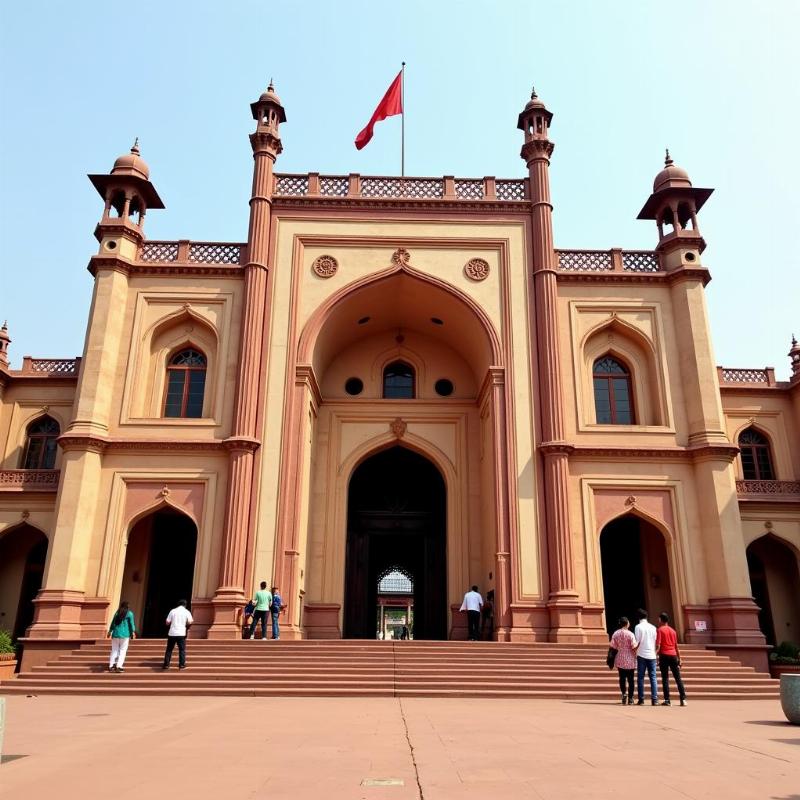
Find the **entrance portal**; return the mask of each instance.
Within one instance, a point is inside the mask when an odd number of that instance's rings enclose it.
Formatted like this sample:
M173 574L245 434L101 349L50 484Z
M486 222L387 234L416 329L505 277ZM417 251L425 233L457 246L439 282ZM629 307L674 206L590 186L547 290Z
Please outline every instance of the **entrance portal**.
M636 625L636 610L641 608L649 610L651 621L664 611L674 620L667 553L663 536L653 525L630 513L612 521L603 528L600 539L606 627L609 634L616 630L619 617L626 616L631 620L631 629Z
M445 639L447 634L446 539L446 488L443 478L435 466L424 457L397 445L368 458L353 473L349 484L345 586L344 637L376 639L378 631L379 605L379 582L395 570L408 578L413 590L403 604L413 608L413 624L408 626L414 639Z
M147 516L134 525L129 536L121 599L128 601L134 613L141 637L163 637L166 631L165 620L169 611L182 598L191 604L197 539L197 530L193 521L186 515L171 509L163 509Z
M0 629L7 629L15 640L24 636L27 629L33 622L34 610L33 600L41 588L48 545L47 537L39 530L27 524L21 524L6 532L0 539Z
M776 646L785 641L800 643L800 596L797 591L800 584L800 573L798 569L798 560L794 550L773 536L767 535L756 540L749 545L746 552L753 598L759 607L759 626L769 645Z

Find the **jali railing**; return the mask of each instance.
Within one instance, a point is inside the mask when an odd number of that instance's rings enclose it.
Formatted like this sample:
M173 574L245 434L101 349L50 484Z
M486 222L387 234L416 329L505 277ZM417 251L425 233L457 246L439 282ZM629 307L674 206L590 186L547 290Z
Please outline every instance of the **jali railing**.
M36 470L13 469L9 470L0 470L0 490L11 491L57 491L60 477L60 470Z

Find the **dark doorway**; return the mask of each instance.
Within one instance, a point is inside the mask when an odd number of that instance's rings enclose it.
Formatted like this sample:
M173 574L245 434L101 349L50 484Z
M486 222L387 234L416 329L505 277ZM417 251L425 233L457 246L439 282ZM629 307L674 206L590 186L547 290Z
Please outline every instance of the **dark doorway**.
M786 641L800 644L800 573L796 551L773 535L765 535L751 543L746 551L752 595L759 608L759 626L769 645L776 646Z
M42 585L48 542L46 537L41 531L27 524L21 524L6 532L0 540L0 627L9 631L14 639L24 637L27 629L33 622L35 608L33 602Z
M163 637L166 632L165 620L169 610L175 606L180 599L186 599L191 605L197 538L196 524L187 516L171 509L157 512L139 521L132 530L129 538L126 574L132 576L129 584L123 588L123 599L131 601L137 595L133 585L144 583L144 591L139 604L134 600L132 606L140 609L137 621L141 636L150 638Z
M393 569L406 574L413 584L413 635L415 639L447 639L446 532L446 488L443 478L435 466L425 458L407 449L397 446L371 456L355 470L350 481L348 496L348 523L345 583L344 636L348 638L377 638L378 585L380 578Z
M609 634L617 629L619 616L627 616L630 620L632 629L637 622L636 613L640 607L648 610L652 622L663 610L674 620L667 553L663 536L654 526L634 515L630 514L614 520L604 527L600 537L600 543L606 627Z

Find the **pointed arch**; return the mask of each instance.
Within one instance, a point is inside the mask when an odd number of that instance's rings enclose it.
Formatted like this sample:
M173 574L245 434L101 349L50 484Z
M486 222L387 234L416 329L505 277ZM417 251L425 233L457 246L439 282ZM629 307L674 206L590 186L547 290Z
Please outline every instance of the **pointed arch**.
M776 480L776 473L771 436L757 424L751 423L738 432L736 438L736 443L739 448L739 463L743 478L747 480Z
M173 502L168 497L164 497L139 510L125 523L126 538L134 526L143 519L162 510L167 510L179 513L187 517L199 528L198 521L193 514L186 509Z
M58 453L57 440L61 433L61 427L58 421L48 413L44 413L30 421L26 427L25 436L25 443L20 468L25 469L37 470L46 469L54 469Z
M447 337L453 331L469 330L472 334L467 342L456 340L453 349L464 354L468 363L481 372L476 377L480 382L487 367L503 365L503 352L499 337L487 315L477 302L462 291L445 281L417 270L405 264L399 264L382 271L362 277L344 286L321 303L308 319L299 337L297 356L298 363L313 363L317 374L321 375L325 368L320 365L330 357L319 352L324 349L325 337L321 336L323 330L344 327L334 325L336 316L350 305L351 301L368 292L392 288L392 282L404 278L437 294L440 299L448 304L453 318L450 328L446 325L440 329L440 335ZM322 338L323 347L318 346Z
M632 406L632 424L654 426L666 424L666 405L664 400L663 381L656 357L656 350L652 341L640 330L626 321L614 315L588 330L581 342L583 385L585 396L592 399L584 404L585 424L602 424L595 399L594 366L598 359L608 356L626 365L630 373L630 390Z

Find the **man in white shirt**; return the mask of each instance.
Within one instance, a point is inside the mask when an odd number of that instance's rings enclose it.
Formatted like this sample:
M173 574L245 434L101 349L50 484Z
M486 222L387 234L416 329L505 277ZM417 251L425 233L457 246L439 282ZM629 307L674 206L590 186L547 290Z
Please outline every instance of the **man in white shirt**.
M476 585L473 585L470 591L466 592L460 610L467 612L468 622L468 638L472 641L477 641L479 637L481 609L483 605L483 601Z
M179 651L179 670L186 669L186 653L185 648L187 631L193 622L193 617L188 609L186 600L181 599L176 607L171 610L166 619L166 623L169 627L168 632L168 639L164 659L163 670L169 669L172 653L177 643Z
M637 705L644 705L644 673L648 671L652 706L658 705L658 691L656 673L656 644L657 630L647 619L648 614L646 610L640 608L637 613L639 621L634 630L636 644L637 664L637 690L638 700Z

